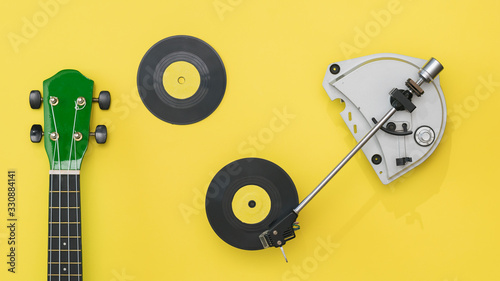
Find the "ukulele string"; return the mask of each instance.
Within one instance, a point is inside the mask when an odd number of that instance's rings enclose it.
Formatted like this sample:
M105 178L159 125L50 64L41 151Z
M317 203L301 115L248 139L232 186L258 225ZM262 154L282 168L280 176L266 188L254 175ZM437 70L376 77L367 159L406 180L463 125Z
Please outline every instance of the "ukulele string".
M52 197L56 194L60 195L58 197L59 201L57 209L59 217L57 228L58 227L59 234L58 236L59 244L60 246L61 236L61 198L60 194L61 186L61 173L58 173L58 193L53 190L52 180L51 183L51 191L54 192L49 192L50 202L51 207L53 202ZM51 235L50 244L50 256L51 256L50 260L52 260L53 244L52 242L53 238L53 231L52 229L54 224L52 214L53 216L52 207L50 210L50 221L53 221L50 225L50 237ZM55 147L55 151L57 151L57 157L58 161L57 161L59 168L56 170L60 171L61 168L60 157L59 143L56 139ZM58 276L60 281L60 264L61 256L60 247L58 247L58 257L59 271ZM51 265L49 273L52 274L52 267ZM55 165L55 157L54 160L54 168L56 168ZM52 276L51 274L50 280L52 280ZM54 119L54 125L56 123ZM57 128L56 131L57 133Z
M59 262L59 271L58 269L59 280L61 280L61 246L60 248L61 242L61 232L62 228L61 219L62 210L61 205L61 198L62 180L62 176L60 172L61 170L60 151L59 140L57 140L57 146L58 154L59 162L58 160L59 172L59 176L58 174L59 180L59 185L58 194L59 203L58 206L58 212L59 216L58 225L59 234L58 238L59 242L58 248Z
M70 241L71 237L70 226L70 189L70 179L69 172L71 168L72 160L73 144L75 148L74 152L75 156L74 158L76 162L76 143L74 139L74 135L75 131L78 106L77 102L75 100L75 112L71 140L69 157L68 162L69 162L68 166L67 185L67 219L68 223L67 230L67 247L68 251L67 256L68 264L67 269L68 273L68 280L71 276L71 246ZM76 197L78 195L75 193ZM75 187L76 189L76 184Z
M76 206L75 210L76 214L76 221L78 222L80 221L79 216L80 207L79 205L80 199L80 195L78 183L78 178L77 180L78 175L76 175L75 178L75 191L78 191L74 193L76 197L75 196L76 203L75 201ZM80 245L81 237L77 239L76 250L80 250L76 252L77 260L77 269L78 281L80 281L81 275L82 273L80 272L81 266L80 262L81 247ZM76 237L80 237L79 229L80 225L81 227L81 222L80 224L76 224ZM76 142L74 143L75 149L75 159L76 157Z
M61 253L60 249L61 239L61 198L60 194L61 188L61 174L60 172L61 168L60 157L59 138L57 138L55 142L55 146L56 148L58 161L57 161L59 168L59 190L58 188L59 194L58 198L59 200L58 211L59 217L58 226L59 234L58 238L59 242L58 253L58 262L59 266L58 275L60 281L61 279L61 274L60 270L61 264ZM55 132L58 136L57 124L54 111L53 105L51 105L51 108ZM54 168L55 166L55 160L54 162ZM52 224L51 227L52 229Z
M61 280L61 275L60 271L61 263L61 253L60 249L61 239L61 227L62 229L61 220L61 215L62 211L61 206L61 193L60 195L62 181L61 172L60 174L61 167L60 154L59 139L57 139L56 142L56 146L58 161L58 172L59 170L58 177L58 192L53 192L54 194L58 194L58 209L57 207L59 218L57 227L59 232L58 239L58 264L59 268L58 273L58 279ZM56 132L57 134L57 130L56 128ZM55 124L55 119L54 122Z
M52 250L51 252L52 246L52 238L53 240L52 231L52 224L50 224L50 223L52 219L52 201L53 189L53 178L51 174L50 176L50 180L49 199L49 242L48 261L49 259L48 272L49 280L51 280L52 268ZM54 151L54 158L55 156L55 149Z
M53 176L49 174L50 178L49 201L49 248L49 252L48 257L49 255L48 261L49 259L48 274L51 281L52 279L52 275L51 277L52 271L52 252L52 248L53 232L52 228L54 227L50 223L52 221L53 209L53 196L54 192L52 192L53 190ZM53 159L54 161L56 153L56 149L54 149L54 151L52 159ZM55 169L54 162L53 160L52 163L51 171Z
M77 208L75 209L76 213L76 221L79 222L80 220L78 213L80 212L79 204L81 196L80 195L78 183L77 176L75 176L75 192L75 203ZM81 275L80 268L81 270L80 261L81 248L79 242L81 241L81 237L80 239L77 239L76 251L77 261L77 276L78 281L82 280L80 279ZM78 110L80 110L84 108L79 108L76 102L75 103L75 113L73 129L73 133L74 133L76 124L77 114ZM76 237L80 236L79 229L80 226L81 228L81 222L80 224L76 224ZM77 161L76 156L77 158L77 151L76 142L73 142L75 154L75 162Z
M71 248L70 243L70 214L69 216L70 210L70 202L69 198L70 194L70 175L68 174L66 175L67 179L67 208L67 220L68 224L67 229L67 246L68 252L67 257L68 263L67 267L68 273L68 280L70 280L70 275L71 277L70 270L71 266L70 261L70 252Z

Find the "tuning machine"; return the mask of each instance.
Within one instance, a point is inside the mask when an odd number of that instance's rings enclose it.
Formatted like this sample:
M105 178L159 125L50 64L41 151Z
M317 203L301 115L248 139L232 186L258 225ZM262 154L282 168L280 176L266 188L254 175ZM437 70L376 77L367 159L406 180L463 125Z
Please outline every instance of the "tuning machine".
M110 94L109 91L101 91L99 94L98 98L93 98L92 100L93 102L97 102L99 104L99 108L103 110L108 110L110 106L111 100Z
M98 98L93 98L92 100L93 102L97 102L99 104L99 108L103 110L108 110L110 107L111 99L109 91L101 91L99 94ZM107 138L107 127L104 125L98 125L96 128L95 132L90 132L90 136L95 136L96 142L99 144L103 144L106 142Z
M111 99L109 91L100 91L98 98L93 98L91 102L96 102L99 104L99 108L103 110L108 110L110 107ZM43 99L40 90L31 90L29 97L29 104L32 109L39 109L43 103ZM106 142L107 138L107 129L105 125L97 125L95 132L90 132L89 136L95 136L97 144L102 144ZM39 143L41 140L44 134L42 126L38 124L34 124L30 130L30 140L34 143ZM54 105L56 105L58 101L57 98L53 98L57 100L53 104L52 99L50 102ZM85 104L85 100L83 100L83 104ZM77 139L76 135L74 139Z
M32 90L30 93L29 98L30 107L33 109L39 109L41 106L43 100L40 91L36 90Z
M111 99L109 91L101 91L99 94L98 98L93 98L92 100L93 102L97 102L99 104L99 108L103 110L108 110L110 107ZM30 107L33 109L38 109L41 107L43 100L41 93L39 90L33 90L30 92L29 99Z
M44 135L43 131L42 126L38 124L33 124L30 131L30 136L31 142L35 143L39 143L41 140L43 135Z
M105 125L98 125L96 128L95 132L90 132L89 135L91 136L95 136L96 142L99 144L103 144L106 142L107 138L107 129ZM44 135L43 129L41 125L39 124L33 124L30 130L30 138L31 142L35 143L39 143ZM58 139L55 135L54 140ZM52 135L50 139L53 139Z
M44 135L43 129L41 125L39 124L33 124L30 130L30 138L31 142L35 143L39 143ZM59 136L57 132L54 132L49 135L49 136L51 140L56 141L58 140Z
M106 142L107 138L107 127L104 125L98 125L96 128L95 132L90 132L90 136L95 136L96 142L99 144L103 144Z

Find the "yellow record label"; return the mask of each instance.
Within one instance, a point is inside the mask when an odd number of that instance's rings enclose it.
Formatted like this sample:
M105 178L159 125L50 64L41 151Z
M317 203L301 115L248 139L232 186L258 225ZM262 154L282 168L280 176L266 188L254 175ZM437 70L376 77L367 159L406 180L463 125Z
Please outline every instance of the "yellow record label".
M239 189L235 194L232 201L232 209L235 215L241 222L249 224L255 224L260 222L266 218L270 211L271 207L271 201L269 196L267 192L262 188L256 185L248 185Z
M163 75L163 84L167 93L174 97L178 99L186 99L194 95L198 89L200 85L200 75L198 71L194 65L188 62L184 61L177 61L168 66Z

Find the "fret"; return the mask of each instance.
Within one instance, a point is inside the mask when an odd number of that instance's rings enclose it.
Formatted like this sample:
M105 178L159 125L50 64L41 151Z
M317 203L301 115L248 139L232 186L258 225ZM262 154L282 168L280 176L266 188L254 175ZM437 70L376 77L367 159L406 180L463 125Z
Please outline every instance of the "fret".
M59 250L53 249L49 249L49 251L58 252L78 252L82 251L80 249L72 250L65 250L63 249Z
M82 275L80 274L71 274L70 276L67 274L63 275L48 275L48 281L82 281Z

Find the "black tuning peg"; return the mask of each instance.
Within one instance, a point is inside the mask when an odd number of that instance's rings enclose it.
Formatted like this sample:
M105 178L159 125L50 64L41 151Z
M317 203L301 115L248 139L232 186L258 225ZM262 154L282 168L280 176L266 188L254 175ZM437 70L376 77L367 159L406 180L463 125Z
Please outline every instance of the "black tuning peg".
M41 107L42 101L42 97L40 91L36 90L32 90L30 93L29 98L30 107L33 109L38 109Z
M109 109L111 100L109 91L101 91L98 98L93 98L92 101L94 102L98 102L100 109L105 110Z
M40 142L43 135L43 131L42 126L38 124L34 124L31 128L30 132L30 136L31 142L35 143L39 143Z
M105 125L98 125L96 128L95 132L91 132L90 134L91 136L95 136L97 144L103 144L106 142L107 138L107 129Z

